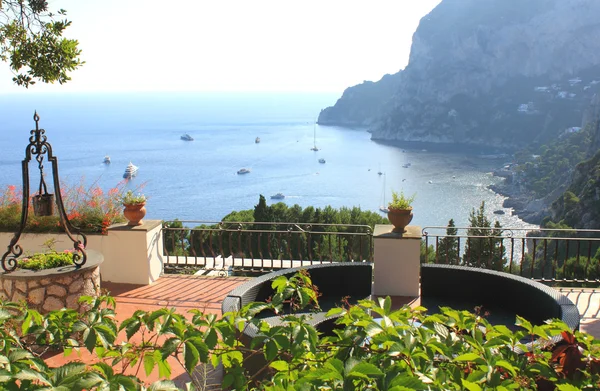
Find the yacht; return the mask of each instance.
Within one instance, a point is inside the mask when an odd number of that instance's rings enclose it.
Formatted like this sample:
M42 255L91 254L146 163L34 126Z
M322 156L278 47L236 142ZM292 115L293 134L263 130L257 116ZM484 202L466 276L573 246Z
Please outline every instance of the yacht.
M286 196L282 193L278 193L276 194L271 196L270 198L273 199L284 199L285 197Z
M324 158L321 158L317 161L320 161L318 162L323 164L327 162L326 161Z
M127 167L123 175L123 178L129 179L137 175L138 169L138 167L134 165L130 162Z
M239 170L238 169L237 174L245 174L250 173L250 170L245 168L243 168Z
M104 158L103 163L105 164L109 164L111 163L110 156L106 155Z
M195 139L192 136L186 133L187 134L182 135L181 138L183 140L188 141L192 141Z
M261 138L257 137L256 136L255 143L260 143L260 139Z

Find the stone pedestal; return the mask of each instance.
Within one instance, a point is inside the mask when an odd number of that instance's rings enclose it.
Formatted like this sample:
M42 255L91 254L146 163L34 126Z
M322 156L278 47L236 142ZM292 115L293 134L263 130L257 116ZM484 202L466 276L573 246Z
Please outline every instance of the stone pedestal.
M388 296L419 297L420 252L421 228L417 226L406 226L406 232L402 234L392 232L393 225L376 225L374 233L374 276L373 295L378 296Z
M104 255L107 260L102 267L102 280L117 283L123 283L141 285L147 285L157 280L161 275L163 268L163 262L162 220L144 220L142 225L136 226L129 226L125 224L117 224L109 227L107 237L102 249Z

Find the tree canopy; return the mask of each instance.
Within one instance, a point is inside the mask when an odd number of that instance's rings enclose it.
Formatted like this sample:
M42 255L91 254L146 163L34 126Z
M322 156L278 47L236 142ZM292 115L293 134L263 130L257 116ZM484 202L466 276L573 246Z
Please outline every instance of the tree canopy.
M69 73L82 65L83 61L79 58L81 51L78 47L78 41L74 39L68 39L63 36L65 29L72 24L66 17L66 12L63 8L54 13L49 10L47 0L0 0L0 60L9 63L10 68L14 74L13 81L18 85L28 87L39 81L46 83L65 83L70 80Z

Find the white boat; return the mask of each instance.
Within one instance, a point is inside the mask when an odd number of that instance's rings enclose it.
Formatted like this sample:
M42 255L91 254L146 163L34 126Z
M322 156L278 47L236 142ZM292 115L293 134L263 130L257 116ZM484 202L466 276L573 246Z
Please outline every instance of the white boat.
M326 161L324 158L321 158L317 161L320 161L318 162L323 164L327 162Z
M286 196L282 193L278 193L276 194L271 196L270 198L273 199L284 199L285 197Z
M134 165L130 162L126 168L125 173L124 171L123 178L129 179L137 175L138 169L138 167Z
M181 138L183 140L188 141L192 141L195 139L192 136L186 133L187 134L182 135Z
M385 181L386 177L384 176L383 186L382 195L382 203L380 207L379 206L379 211L383 212L384 213L388 213L389 211L389 210L385 201Z
M257 137L256 136L255 143L260 143L260 139L261 138Z
M104 158L103 163L105 164L109 164L111 163L110 156L106 155Z
M405 168L409 168L411 165L411 163L407 163L402 166Z
M314 133L313 137L314 143L312 148L310 149L313 151L317 151L319 150L317 146L316 145L316 120L314 124L314 129L313 133Z
M239 170L238 169L237 174L245 174L250 173L250 170L245 168L243 168Z

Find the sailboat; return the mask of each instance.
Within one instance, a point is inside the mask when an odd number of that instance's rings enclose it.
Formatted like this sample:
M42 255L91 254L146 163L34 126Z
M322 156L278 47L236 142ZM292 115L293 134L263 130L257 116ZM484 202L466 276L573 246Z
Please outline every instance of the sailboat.
M315 120L314 127L314 144L312 148L310 149L313 151L317 151L319 150L316 145L316 122Z
M383 188L382 193L382 197L383 201L381 206L379 208L380 211L384 213L388 213L389 211L389 210L385 201L385 194L386 190L385 185L385 180L386 178L384 174Z
M378 176L379 174L380 176L384 174L383 173L381 170L381 164L379 164Z

